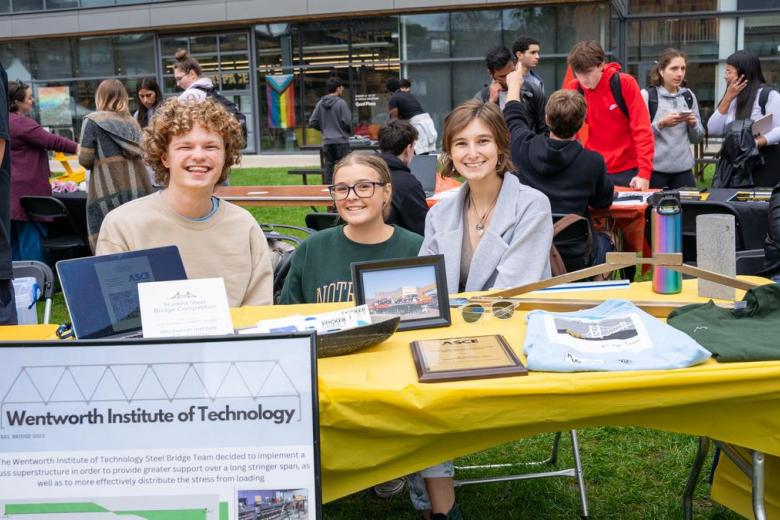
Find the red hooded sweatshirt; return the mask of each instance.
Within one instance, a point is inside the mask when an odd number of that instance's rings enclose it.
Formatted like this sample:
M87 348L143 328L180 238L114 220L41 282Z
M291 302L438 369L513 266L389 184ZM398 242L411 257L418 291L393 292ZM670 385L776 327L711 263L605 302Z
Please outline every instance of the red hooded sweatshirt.
M654 153L654 139L648 109L640 93L640 89L636 80L628 74L620 74L622 94L630 115L627 119L614 99L610 87L610 77L619 73L621 66L617 63L604 64L602 77L595 89L583 88L587 108L586 119L589 129L589 137L585 144L586 148L597 152L603 156L609 174L618 173L638 167L639 171L638 176L647 180L651 178ZM567 89L577 90L579 82L575 79L568 84Z

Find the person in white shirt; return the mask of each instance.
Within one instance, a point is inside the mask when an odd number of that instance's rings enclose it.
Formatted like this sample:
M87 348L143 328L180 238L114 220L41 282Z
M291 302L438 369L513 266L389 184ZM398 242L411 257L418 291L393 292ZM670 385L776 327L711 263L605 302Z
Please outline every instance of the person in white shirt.
M755 186L771 187L780 182L780 132L780 94L767 85L762 72L759 57L750 51L742 50L729 56L726 61L724 76L727 86L726 92L706 125L711 136L723 136L729 124L735 120L748 119L755 121L768 114L772 116L772 129L756 138L756 144L764 160L764 165L753 168L752 175Z
M186 50L180 49L175 53L176 61L174 68L174 75L178 87L185 91L179 95L179 101L203 101L215 88L210 78L202 76L202 69L198 61L189 55Z

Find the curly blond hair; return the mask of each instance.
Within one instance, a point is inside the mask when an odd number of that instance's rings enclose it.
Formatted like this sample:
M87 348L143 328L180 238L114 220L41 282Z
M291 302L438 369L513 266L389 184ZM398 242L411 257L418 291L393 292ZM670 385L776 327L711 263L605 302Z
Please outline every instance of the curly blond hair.
M163 159L166 155L171 141L175 137L189 133L196 124L221 136L225 147L225 163L217 183L223 183L227 178L231 167L239 163L241 150L244 146L244 140L240 124L222 105L208 98L197 102L180 103L176 98L171 98L157 108L150 124L144 130L141 146L146 163L153 168L157 183L167 187L170 175L168 168L163 163Z

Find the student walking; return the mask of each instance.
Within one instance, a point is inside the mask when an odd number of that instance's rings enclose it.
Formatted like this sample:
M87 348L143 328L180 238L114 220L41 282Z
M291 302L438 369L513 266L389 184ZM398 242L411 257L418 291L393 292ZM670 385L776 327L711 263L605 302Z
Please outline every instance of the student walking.
M152 193L153 189L140 149L141 129L128 110L128 95L122 83L117 80L104 80L97 88L95 99L97 110L87 115L84 120L80 141L79 163L90 171L87 187L87 223L90 245L94 251L103 220L109 212L125 203Z
M334 166L339 160L348 155L350 151L349 142L349 137L352 131L352 114L346 102L341 98L344 88L340 79L336 78L329 78L326 83L326 95L319 100L309 120L309 126L321 132L323 136L323 143L322 147L324 167L323 178L325 184L332 184Z
M586 122L589 128L589 137L585 147L601 154L605 161L608 173L614 185L627 186L638 189L648 189L653 169L654 141L647 108L641 97L639 85L631 75L620 73L621 67L619 63L607 63L604 51L597 41L584 41L576 44L569 53L567 61L576 78L566 86L583 94L587 105Z
M417 132L417 137L414 143L414 154L421 155L436 152L436 143L438 135L431 117L423 108L418 99L410 92L411 82L407 79L389 78L386 82L386 90L392 94L388 102L389 114L391 119L396 118L410 122Z
M751 170L752 178L752 185L770 187L776 185L780 180L780 125L780 94L767 85L762 72L759 58L751 51L741 50L729 56L726 62L724 76L727 86L727 90L708 122L709 135L727 135L730 124L736 120L750 120L754 122L768 114L771 115L771 129L754 139L763 160L763 165L758 165Z
M704 133L696 97L692 91L684 86L687 63L687 55L676 49L670 48L662 52L650 74L650 87L641 91L642 96L648 106L655 142L653 169L650 188L677 188L696 185L692 170L695 163L691 147L703 139Z

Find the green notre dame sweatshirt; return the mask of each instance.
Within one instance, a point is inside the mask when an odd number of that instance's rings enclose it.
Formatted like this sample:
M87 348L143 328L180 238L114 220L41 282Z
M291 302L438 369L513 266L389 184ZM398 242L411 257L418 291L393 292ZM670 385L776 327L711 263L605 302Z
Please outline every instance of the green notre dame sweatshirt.
M392 259L418 256L423 237L395 225L393 234L387 241L376 244L361 244L348 239L343 232L344 226L336 226L316 233L307 238L294 253L291 266L279 300L280 304L341 302L354 300L351 275L351 262Z

